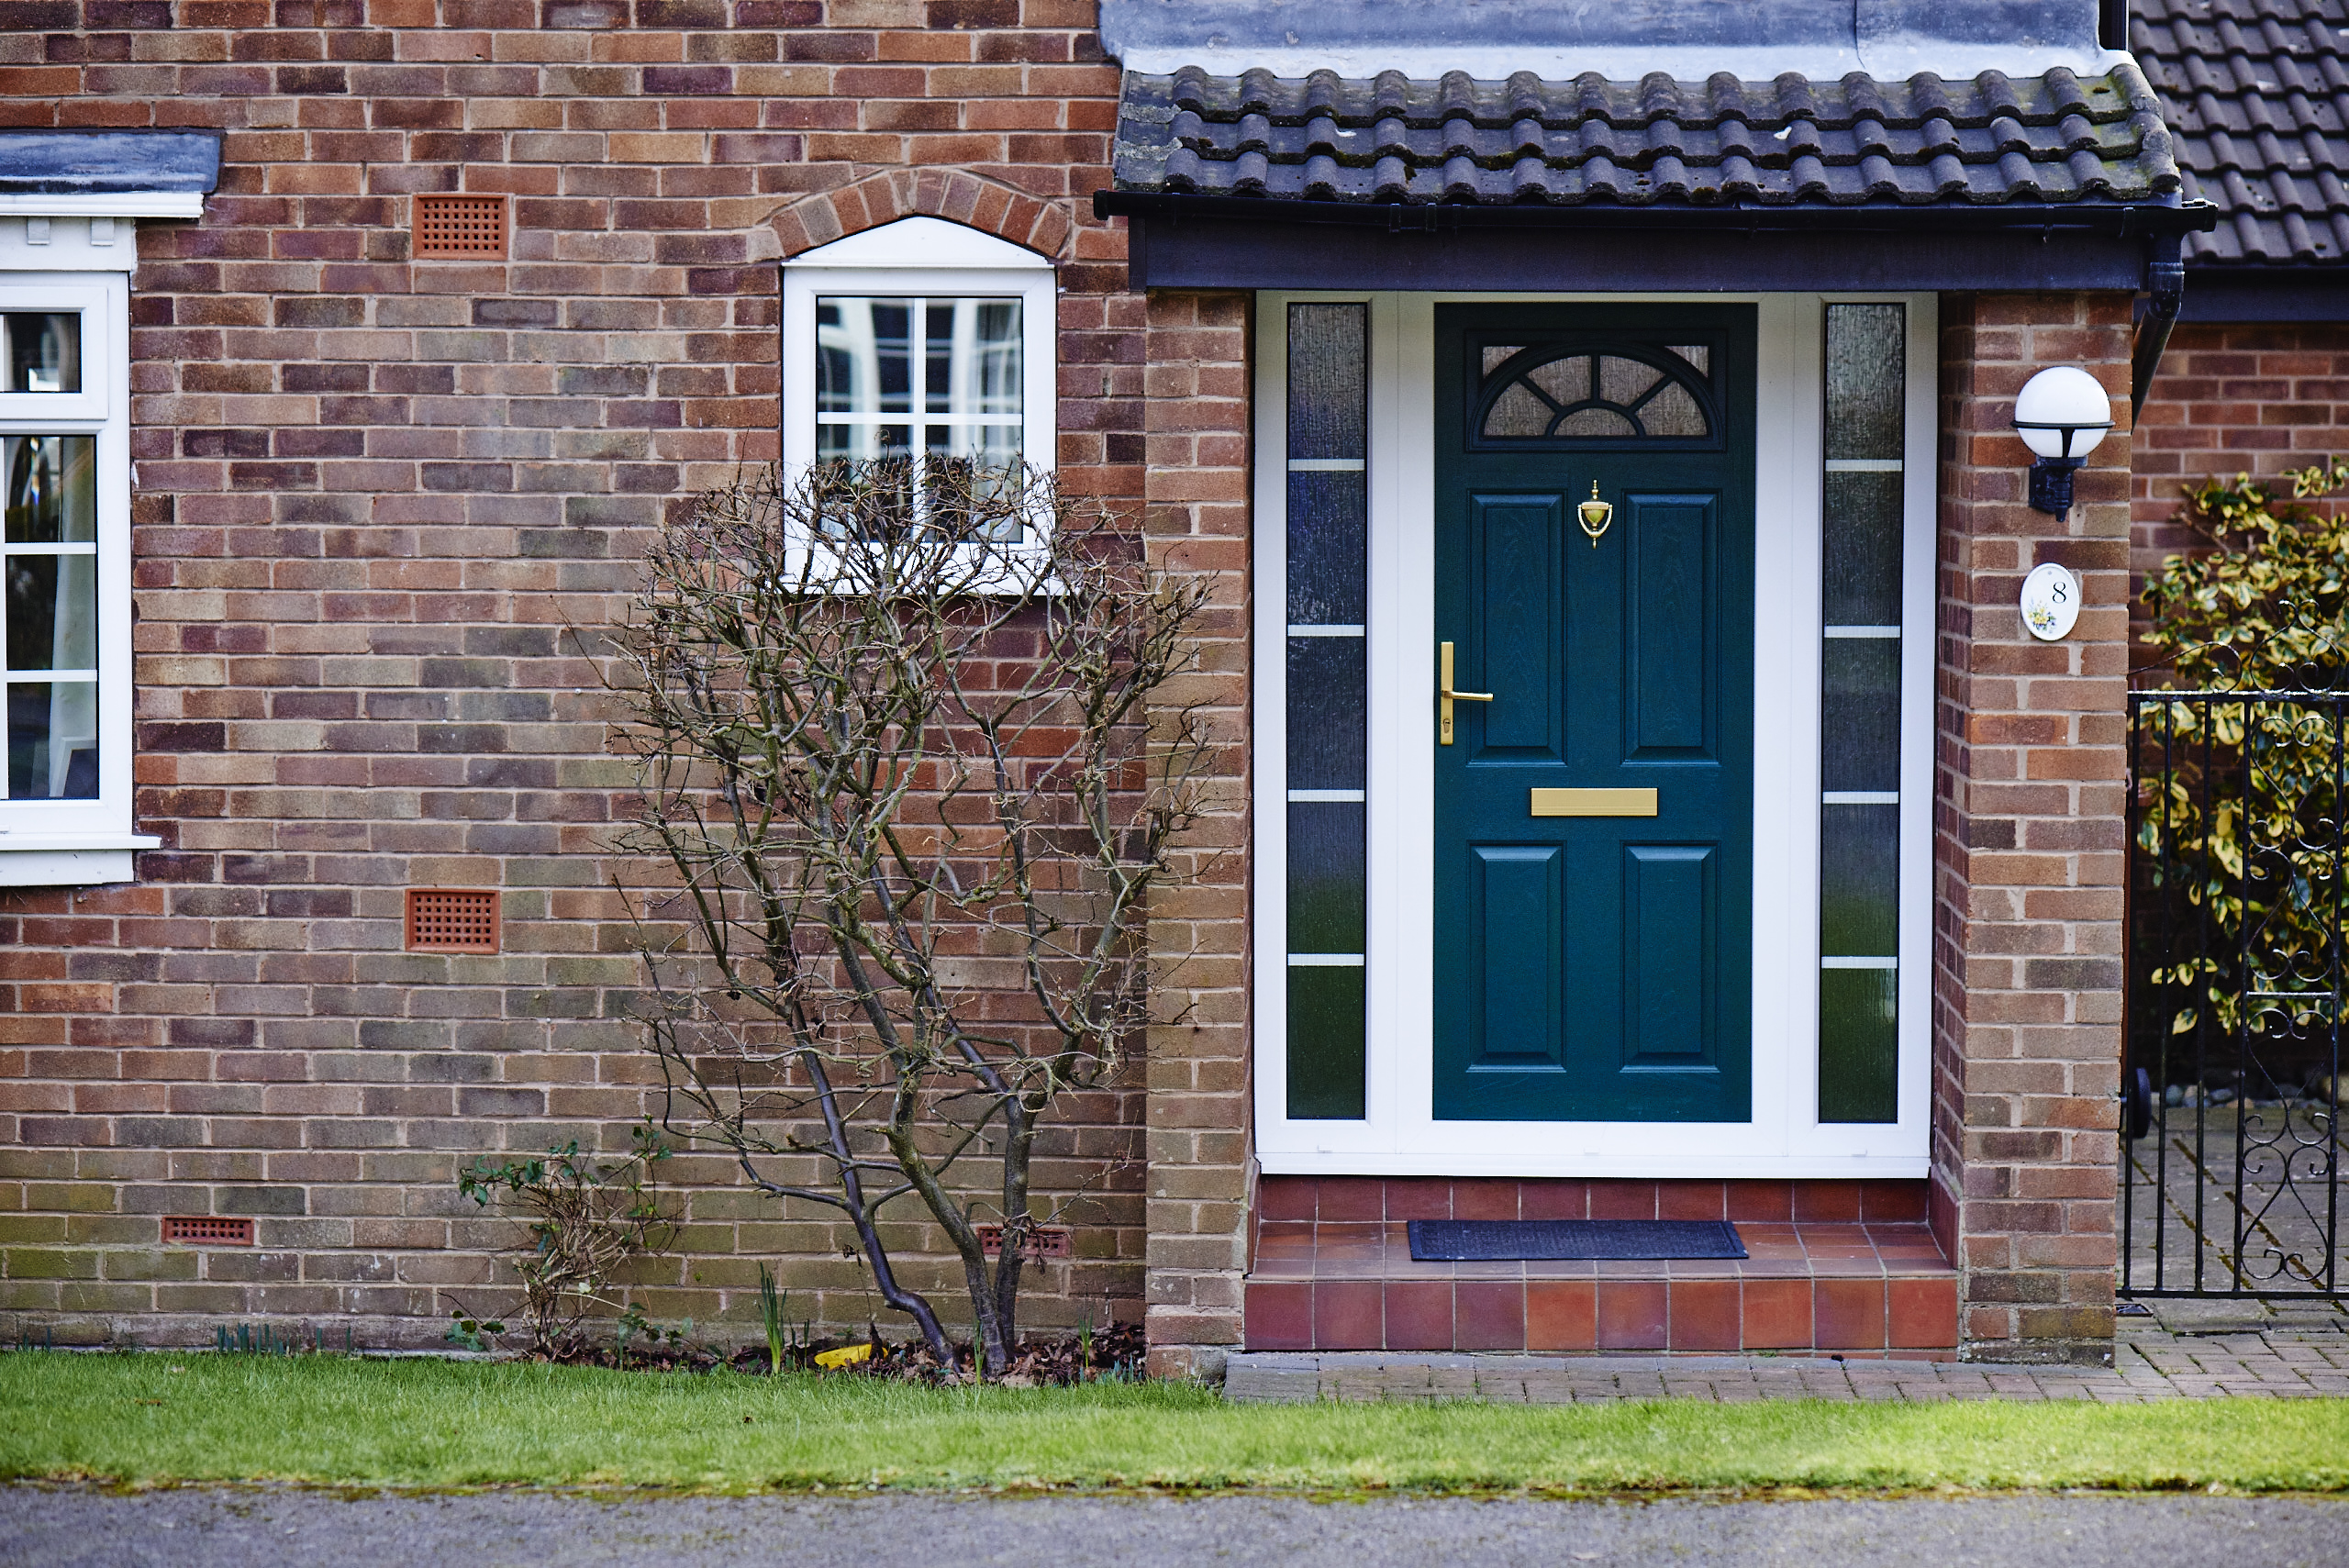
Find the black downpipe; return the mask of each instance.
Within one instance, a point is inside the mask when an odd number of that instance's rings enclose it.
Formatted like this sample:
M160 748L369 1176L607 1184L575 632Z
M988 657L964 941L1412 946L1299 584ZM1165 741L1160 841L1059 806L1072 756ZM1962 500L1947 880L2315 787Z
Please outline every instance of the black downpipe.
M2167 236L2153 240L2147 268L2148 307L2137 328L2132 353L2132 414L2133 423L2142 411L2182 305L2185 280L2181 242L2177 237Z

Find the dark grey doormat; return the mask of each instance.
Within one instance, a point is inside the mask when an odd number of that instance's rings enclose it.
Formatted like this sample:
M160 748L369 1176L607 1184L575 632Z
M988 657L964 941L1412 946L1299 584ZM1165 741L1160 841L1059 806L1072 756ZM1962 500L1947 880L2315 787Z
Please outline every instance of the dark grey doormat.
M1414 1261L1621 1260L1742 1259L1749 1256L1733 1224L1723 1220L1414 1220L1408 1224L1410 1252Z

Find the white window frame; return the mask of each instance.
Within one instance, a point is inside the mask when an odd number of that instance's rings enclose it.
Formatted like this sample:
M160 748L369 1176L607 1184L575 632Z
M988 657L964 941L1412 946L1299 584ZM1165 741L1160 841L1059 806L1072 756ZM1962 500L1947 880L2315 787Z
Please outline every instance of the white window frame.
M816 304L819 295L1017 298L1022 301L1022 462L1036 472L1051 474L1057 467L1057 274L1049 258L967 226L927 216L901 218L811 250L784 263L782 343L783 467L786 482L796 483L815 464L817 448ZM908 414L906 424L920 423L919 416Z
M1561 1177L1920 1178L1929 1173L1930 1119L1937 297L1930 294L1443 294L1362 292L1259 293L1255 351L1252 1010L1257 1156L1266 1173ZM1758 308L1753 1119L1743 1123L1438 1122L1432 1115L1432 717L1435 306L1508 302L1751 303ZM1819 867L1824 304L1893 301L1907 306L1898 1120L1883 1124L1822 1124L1817 1117L1820 947ZM1366 1117L1357 1121L1286 1118L1286 306L1365 300L1370 306L1366 1033Z
M0 394L0 433L90 435L95 442L99 794L94 801L0 800L0 886L74 886L130 880L134 851L160 847L160 839L133 831L133 706L129 415L129 270L136 261L135 232L128 217L152 198L110 198L110 205L128 211L93 214L69 197L18 200L51 210L33 213L21 204L0 213L0 311L78 311L81 315L82 391L78 394Z

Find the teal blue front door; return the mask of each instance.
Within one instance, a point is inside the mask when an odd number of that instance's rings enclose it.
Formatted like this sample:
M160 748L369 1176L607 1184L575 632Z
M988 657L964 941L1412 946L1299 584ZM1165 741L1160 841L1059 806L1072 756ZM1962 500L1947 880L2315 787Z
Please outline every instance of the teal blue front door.
M1450 744L1430 715L1435 767L1435 1116L1440 1119L1743 1122L1751 1118L1754 310L1746 306L1474 305L1437 309L1436 638L1453 645L1453 688L1491 700L1456 699Z

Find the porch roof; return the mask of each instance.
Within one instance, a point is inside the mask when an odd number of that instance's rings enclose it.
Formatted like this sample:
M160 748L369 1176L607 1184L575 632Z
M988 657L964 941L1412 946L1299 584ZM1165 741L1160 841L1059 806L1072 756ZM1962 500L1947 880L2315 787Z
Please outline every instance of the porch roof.
M1562 82L1520 72L1499 83L1458 72L1416 81L1395 70L1353 79L1326 70L1286 80L1263 69L1219 76L1200 68L1125 76L1114 165L1117 193L1265 201L1268 217L1295 203L1329 206L1739 210L2022 208L2041 213L2177 206L2182 178L2156 98L2135 65L2120 56L2106 74L2079 74L2065 67L2014 77L1994 70L1949 83L1929 72L1887 82L1860 72L1820 81L1789 71L1764 83L1718 72L1700 83L1653 72L1634 83L1587 73Z

